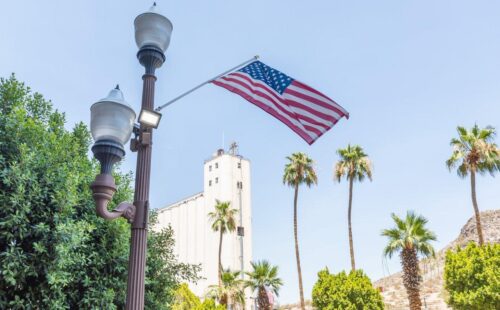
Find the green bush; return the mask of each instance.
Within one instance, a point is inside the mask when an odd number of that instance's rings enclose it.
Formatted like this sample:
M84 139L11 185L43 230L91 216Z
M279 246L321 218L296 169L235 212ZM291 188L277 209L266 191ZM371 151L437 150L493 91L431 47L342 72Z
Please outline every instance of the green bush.
M200 300L189 288L187 284L181 284L175 292L174 297L174 302L172 306L172 310L225 310L225 307L220 305L216 305L215 301L210 298L206 298L202 303Z
M318 273L318 280L313 287L312 296L313 306L319 309L332 310L336 309L341 310L357 310L368 309L372 310L385 309L380 292L372 286L370 279L361 270L351 271L348 275L343 271L337 274L330 274L327 268Z
M444 275L445 281L445 287L449 295L448 304L455 309L481 310L496 309L500 309L500 244L488 244L483 246L479 246L472 242L463 249L458 248L454 251L448 250L446 255Z
M52 104L20 82L13 75L7 79L0 79L0 309L123 309L126 291L130 230L130 226L124 219L106 221L95 214L95 206L89 186L98 172L97 163L88 158L91 139L87 127L80 122L71 131L65 128L65 115L53 109ZM196 267L178 263L173 253L173 233L170 228L159 232L150 231L148 238L148 253L146 281L146 309L167 309L173 298L172 292L180 282L195 279ZM132 200L131 175L118 172L114 176L118 189L109 207L113 208L119 202Z

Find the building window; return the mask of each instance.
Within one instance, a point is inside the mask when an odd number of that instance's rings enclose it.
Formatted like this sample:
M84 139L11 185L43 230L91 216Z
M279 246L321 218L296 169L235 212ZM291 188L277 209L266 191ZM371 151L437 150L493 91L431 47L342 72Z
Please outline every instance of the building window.
M244 235L244 227L240 226L238 226L237 229L237 235L243 237Z
M209 186L213 185L212 184L212 181L210 179L209 181Z
M237 183L237 187L238 189L242 189L242 182L238 181Z
M215 163L215 167L217 170L218 166L218 163Z
M238 162L237 167L237 168L241 168L241 162Z
M218 181L218 177L215 178L215 182L217 185Z
M209 165L209 171L212 171L212 167L213 166Z

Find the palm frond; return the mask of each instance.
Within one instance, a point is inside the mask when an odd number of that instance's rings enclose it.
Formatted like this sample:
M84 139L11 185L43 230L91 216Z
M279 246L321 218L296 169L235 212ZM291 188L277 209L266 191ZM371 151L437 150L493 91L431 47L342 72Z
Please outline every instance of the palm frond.
M396 225L393 229L386 229L382 231L381 235L388 238L388 243L384 249L383 254L391 258L394 253L403 251L405 249L415 249L419 253L425 256L433 255L434 251L433 246L428 242L436 240L436 235L431 231L426 228L427 220L425 217L418 215L412 211L408 211L405 218L403 220L393 213L391 215Z
M335 164L334 175L334 180L340 182L343 176L347 179L352 178L356 181L362 182L367 176L370 181L372 180L372 168L373 166L367 155L364 151L362 147L358 145L352 145L348 144L346 148L337 150L337 153L340 157L339 161Z

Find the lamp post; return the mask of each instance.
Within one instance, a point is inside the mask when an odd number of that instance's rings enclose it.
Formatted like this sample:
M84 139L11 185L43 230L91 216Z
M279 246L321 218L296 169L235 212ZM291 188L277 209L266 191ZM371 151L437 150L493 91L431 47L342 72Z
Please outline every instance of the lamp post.
M152 129L157 128L161 115L154 111L155 70L161 66L165 60L164 53L168 47L172 30L172 24L167 18L155 12L155 3L150 10L136 17L134 22L135 30L135 40L139 49L137 56L140 63L144 66L142 102L138 125L134 125L135 113L126 103L121 92L118 87L111 91L108 96L94 104L91 108L91 130L95 143L92 148L94 155L101 163L101 172L91 185L98 215L109 220L121 217L127 218L131 224L131 239L128 272L126 310L142 310L144 306L144 285L146 258L149 201L149 191L151 164L152 142ZM113 164L121 160L125 154L124 145L130 138L132 131L136 136L131 140L131 150L137 152L137 158L134 203L121 202L114 211L108 211L107 205L116 190L113 178L111 174Z

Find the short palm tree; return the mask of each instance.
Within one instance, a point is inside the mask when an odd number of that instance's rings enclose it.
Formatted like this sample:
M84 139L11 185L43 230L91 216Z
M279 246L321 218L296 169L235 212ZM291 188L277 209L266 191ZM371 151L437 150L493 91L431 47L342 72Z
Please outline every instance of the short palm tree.
M283 183L294 188L294 230L295 250L298 274L301 309L305 310L305 303L303 293L302 277L301 270L299 250L297 226L297 204L299 185L305 184L309 187L314 184L317 184L317 178L316 173L313 167L313 161L306 154L298 152L287 157L289 162L285 166L283 178Z
M229 202L222 202L216 199L216 203L214 211L208 213L208 217L212 223L212 229L220 234L219 238L218 261L218 274L219 286L221 286L222 278L222 271L223 269L221 260L222 250L223 235L228 232L234 232L236 228L236 220L235 218L238 211L237 209L232 209Z
M425 227L427 220L423 217L409 211L404 220L393 214L391 215L397 227L381 231L383 236L389 237L388 243L384 250L384 255L391 258L393 254L399 252L403 269L403 283L406 289L411 310L420 310L422 305L420 298L420 281L418 255L422 255L426 257L434 256L434 250L432 246L429 242L437 240L435 234Z
M500 151L497 146L492 142L496 134L494 127L488 126L483 129L478 127L476 123L470 131L463 127L458 126L457 130L459 137L452 139L450 143L453 148L453 152L451 156L445 163L450 170L456 167L459 177L466 178L470 172L471 190L472 202L474 208L477 232L480 246L484 243L483 233L481 223L479 209L476 197L476 173L485 174L483 173L488 172L492 175L500 169Z
M221 284L209 286L208 291L207 297L216 299L219 303L229 309L244 309L245 301L245 282L240 277L241 273L238 271L232 271L229 269L224 269L221 275Z
M283 285L283 281L278 277L278 266L272 266L268 261L264 260L262 261L252 262L251 264L253 269L251 272L247 272L248 279L246 282L246 286L250 288L253 291L257 291L257 298L259 309L266 310L271 310L271 305L267 293L267 288L271 291L277 296L279 296L279 288Z
M349 191L348 214L348 228L350 252L351 263L351 267L354 272L355 268L355 260L353 242L351 217L352 209L352 203L353 185L354 181L362 182L367 176L370 181L372 180L372 165L367 155L359 145L351 146L349 143L346 148L337 150L337 154L340 156L340 160L335 164L334 179L339 182L344 176L349 183Z

